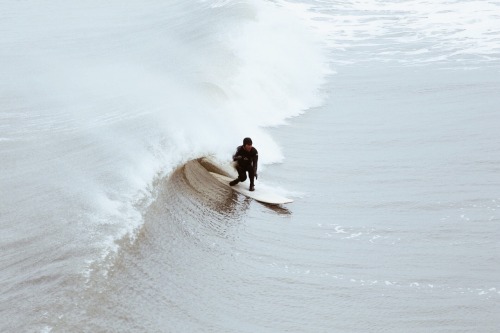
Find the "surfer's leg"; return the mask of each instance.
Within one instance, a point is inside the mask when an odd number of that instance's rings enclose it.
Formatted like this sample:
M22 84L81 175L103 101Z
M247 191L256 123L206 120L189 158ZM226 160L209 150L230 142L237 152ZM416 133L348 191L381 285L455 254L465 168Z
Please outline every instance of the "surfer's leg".
M238 178L239 182L244 182L247 178L246 172L245 168L241 167L237 167L238 174Z
M254 183L255 173L253 167L250 167L247 169L250 181L250 185L249 190L252 191L254 190Z
M235 179L228 184L231 186L233 186L241 182L245 181L247 177L246 178L246 173L244 169L239 166L236 166L236 169L238 173L238 178Z

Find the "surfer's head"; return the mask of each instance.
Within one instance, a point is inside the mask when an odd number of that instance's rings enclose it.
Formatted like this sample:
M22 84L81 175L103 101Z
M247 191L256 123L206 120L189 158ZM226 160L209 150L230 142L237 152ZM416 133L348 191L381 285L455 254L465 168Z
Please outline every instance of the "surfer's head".
M243 148L248 151L250 151L252 147L252 142L251 138L247 137L243 139Z

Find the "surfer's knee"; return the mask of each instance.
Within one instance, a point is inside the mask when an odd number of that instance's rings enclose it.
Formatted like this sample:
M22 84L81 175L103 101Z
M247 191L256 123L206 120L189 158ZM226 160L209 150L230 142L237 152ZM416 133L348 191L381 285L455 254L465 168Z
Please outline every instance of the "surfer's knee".
M244 182L247 178L246 174L244 175L240 175L238 179L239 179L240 182Z

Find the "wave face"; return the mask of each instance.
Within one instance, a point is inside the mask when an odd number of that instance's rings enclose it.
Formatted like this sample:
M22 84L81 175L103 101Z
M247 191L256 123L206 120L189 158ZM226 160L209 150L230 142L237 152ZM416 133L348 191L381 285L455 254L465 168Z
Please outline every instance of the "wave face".
M254 290L258 283L251 274L252 268L263 265L262 256L274 256L264 247L257 252L249 245L253 242L262 242L262 235L241 231L245 226L245 215L252 211L252 200L236 193L210 175L209 171L224 173L211 159L202 158L190 161L178 167L167 177L160 179L157 185L158 192L155 199L144 212L144 222L133 242L123 238L120 249L103 276L103 265L93 265L95 269L76 303L67 305L62 316L55 316L49 327L61 332L82 330L95 332L106 331L110 329L144 332L230 332L234 331L253 332L255 327L242 327L241 320L251 322L256 313L249 310L255 302L260 303L267 299L270 304L260 304L261 308L267 308L269 312L265 319L267 325L276 326L271 294L262 299ZM291 214L286 208L257 204L263 211L255 216L264 223L269 216L286 217ZM279 235L273 231L273 237Z
M183 331L190 332L211 331L215 332L230 331L237 328L226 322L213 321L214 317L229 316L231 311L225 309L227 304L209 304L220 296L219 284L225 275L240 276L248 262L242 261L236 266L234 258L242 254L234 249L239 246L235 232L240 226L242 217L248 209L250 200L243 199L210 175L208 171L216 171L214 165L200 160L192 160L175 169L168 177L162 178L157 185L158 191L156 198L144 213L144 223L131 243L128 238L120 241L120 251L113 257L109 267L103 267L102 262L92 267L95 271L90 275L77 303L67 305L62 315L47 326L62 332L83 330L98 332L111 329L151 332L168 332ZM237 296L228 294L228 300L236 310L241 301ZM286 214L285 210L277 210L277 214Z
M280 124L322 101L317 91L327 72L323 52L309 29L285 7L264 1L128 1L90 1L83 3L57 1L48 3L39 1L7 2L0 3L1 61L0 159L3 165L0 180L0 207L2 232L9 236L2 241L6 279L3 289L13 291L6 297L12 302L17 296L15 290L25 290L34 295L51 290L49 298L32 300L33 307L19 301L7 312L15 320L6 324L9 329L19 328L27 314L38 316L43 308L55 307L63 285L91 276L96 262L100 262L120 247L116 241L139 230L144 224L142 210L156 195L155 183L182 163L198 156L211 155L225 160L246 135L259 144L263 165L282 160L280 147L263 128Z

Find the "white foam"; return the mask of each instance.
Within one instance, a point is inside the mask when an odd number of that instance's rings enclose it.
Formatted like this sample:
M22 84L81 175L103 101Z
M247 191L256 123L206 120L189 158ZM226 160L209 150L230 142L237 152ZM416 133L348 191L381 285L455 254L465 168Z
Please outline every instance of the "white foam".
M340 226L336 226L335 228L335 232L338 233L348 233Z
M153 178L167 174L178 165L192 158L210 154L220 159L228 159L244 136L252 136L262 164L282 161L283 157L280 147L264 128L277 125L322 101L318 89L327 73L325 56L309 28L283 7L264 1L231 2L223 1L200 3L195 11L190 3L151 1L146 7L140 2L101 1L91 0L83 4L57 1L49 4L33 2L4 2L0 4L0 21L2 57L0 68L2 95L1 106L8 118L9 123L0 140L27 140L21 156L10 156L18 168L10 173L33 177L30 182L41 187L61 189L55 201L67 203L68 212L78 221L76 234L84 235L105 247L104 256L116 246L114 240L134 231L143 221L135 207L135 202L150 194ZM45 149L38 149L41 141Z
M393 61L411 65L415 65L432 62L442 62L449 61L473 64L479 62L497 62L500 56L500 47L498 41L500 34L500 3L483 0L471 2L459 1L452 3L442 1L430 2L425 0L413 1L382 2L374 0L335 2L324 1L308 6L294 5L298 12L306 13L304 17L323 35L333 50L333 59L336 65L352 62L374 61ZM365 54L366 46L370 46L369 53ZM344 59L344 53L350 59Z

